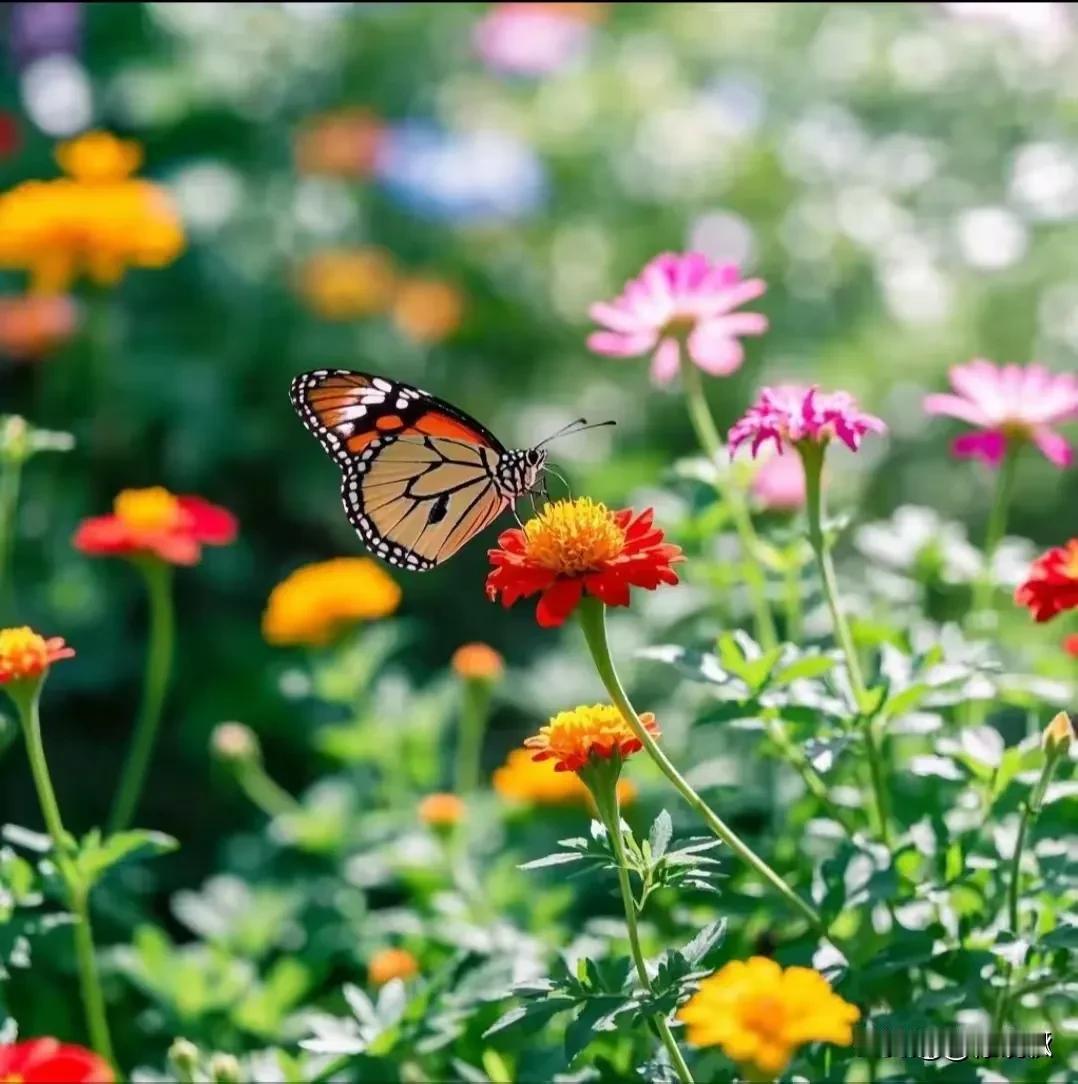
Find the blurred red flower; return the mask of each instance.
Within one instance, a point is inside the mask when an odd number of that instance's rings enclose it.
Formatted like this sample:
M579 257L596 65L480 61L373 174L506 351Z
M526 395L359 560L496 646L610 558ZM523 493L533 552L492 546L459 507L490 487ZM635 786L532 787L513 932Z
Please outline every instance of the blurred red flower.
M193 496L175 496L161 486L146 489L122 491L115 500L113 514L85 519L76 532L74 543L79 550L92 556L150 556L175 565L195 565L200 559L202 545L227 545L235 539L238 527L235 517L224 508Z
M636 514L630 509L614 512L588 498L553 502L521 529L509 529L499 537L498 548L489 551L492 568L485 587L492 602L499 597L507 608L521 598L541 594L536 614L539 626L558 627L572 614L586 592L610 606L628 606L631 586L652 590L663 584L676 584L679 580L671 565L682 558L680 548L664 542L663 532L654 526L652 509Z
M1078 538L1073 538L1064 545L1049 550L1034 561L1027 578L1015 591L1015 602L1028 608L1036 622L1044 622L1063 612L1078 607Z
M39 1038L0 1047L0 1081L12 1081L17 1084L112 1084L116 1078L108 1064L95 1053L79 1046L64 1044L53 1038Z
M1078 633L1067 635L1063 642L1063 647L1065 652L1073 657L1078 658Z

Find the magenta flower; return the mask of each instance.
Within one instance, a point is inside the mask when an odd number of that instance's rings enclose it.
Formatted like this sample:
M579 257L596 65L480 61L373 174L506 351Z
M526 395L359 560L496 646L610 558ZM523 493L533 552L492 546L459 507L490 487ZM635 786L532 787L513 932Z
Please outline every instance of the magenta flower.
M785 451L762 462L751 484L751 493L762 508L778 512L792 512L804 506L806 498L806 483L803 463L799 455Z
M493 6L473 28L473 45L477 54L487 67L496 72L514 75L539 76L555 72L567 66L585 51L592 33L590 19L598 15L598 9L593 13L584 5L548 3L501 3Z
M861 411L853 397L846 392L821 393L817 387L806 388L796 385L783 385L763 389L756 402L730 430L729 443L731 452L750 439L753 457L767 440L772 440L780 454L786 446L793 447L803 443L823 444L836 437L856 452L862 438L868 432L886 432L886 424L879 418Z
M952 444L954 454L964 458L978 457L993 467L1000 465L1010 441L1032 441L1051 462L1061 468L1070 465L1074 456L1067 440L1052 428L1054 424L1078 417L1078 375L1052 372L1037 363L1024 367L1014 364L998 366L984 359L975 359L966 364L953 367L948 376L956 394L931 394L924 399L926 412L954 417L976 426L979 431L960 435Z
M615 301L596 303L589 311L593 319L604 328L589 335L588 347L599 354L615 357L633 357L653 352L651 372L656 383L668 383L677 375L680 362L681 341L685 342L690 360L711 375L729 375L740 367L745 352L737 336L762 334L768 327L767 318L758 313L732 311L739 306L762 295L767 287L762 279L742 279L738 266L714 264L702 253L665 253L648 262L638 277L629 281Z

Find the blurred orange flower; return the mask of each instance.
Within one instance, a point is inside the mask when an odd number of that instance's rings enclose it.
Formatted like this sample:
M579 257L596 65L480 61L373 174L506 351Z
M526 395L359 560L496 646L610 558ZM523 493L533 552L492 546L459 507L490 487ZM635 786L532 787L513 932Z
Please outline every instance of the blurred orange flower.
M464 818L466 811L465 803L456 794L446 793L435 793L427 796L420 802L418 809L419 817L424 823L433 827L449 827L458 823Z
M82 274L100 285L116 285L129 266L162 267L176 259L184 247L184 233L178 214L164 190L152 182L131 176L141 163L142 152L137 143L121 140L106 132L92 132L58 146L55 157L69 176L47 181L26 181L0 196L0 266L28 271L33 293L62 293Z
M454 652L451 662L452 668L458 676L467 680L484 681L494 681L500 678L504 671L504 660L498 652L487 644L477 642L463 645Z
M401 600L401 587L371 558L338 558L304 566L293 572L273 589L263 616L262 627L264 637L272 644L321 646L327 644L352 624L387 617L395 612Z
M339 110L311 118L301 127L296 136L294 148L297 167L300 173L349 178L366 176L372 171L385 134L385 126L371 111L361 108Z
M200 560L202 545L226 545L234 541L237 531L236 518L224 508L194 496L176 496L159 486L150 488L124 490L114 499L113 514L88 518L81 523L74 538L76 548L90 556L151 556L175 565L194 565Z
M400 286L393 307L393 319L401 332L416 343L425 344L437 343L451 336L461 325L464 309L464 298L460 290L449 283L437 279L417 277L405 280Z
M525 740L525 746L534 751L533 758L538 761L554 760L556 772L575 772L585 767L593 760L626 759L642 749L642 744L617 708L608 704L598 704L591 706L581 706L555 715L536 735ZM657 738L660 733L653 714L642 713L640 719L647 731Z
M33 360L41 357L70 338L76 329L78 312L75 304L69 297L58 295L25 295L0 298L0 353L17 360Z
M59 637L45 638L35 632L28 626L0 629L0 685L39 677L54 663L74 656L75 652Z
M392 259L386 251L376 248L339 248L324 250L312 256L300 267L297 278L297 289L304 301L315 314L327 320L346 320L386 311L392 302L396 283L396 274Z
M394 979L406 980L418 974L419 966L414 955L406 950L397 948L389 948L378 951L368 962L368 978L373 985L380 986Z
M529 749L510 750L505 764L494 771L492 778L494 790L504 799L534 805L592 805L591 792L574 772L558 772L551 760L536 761ZM636 799L637 790L631 781L622 778L617 785L618 800L623 807Z

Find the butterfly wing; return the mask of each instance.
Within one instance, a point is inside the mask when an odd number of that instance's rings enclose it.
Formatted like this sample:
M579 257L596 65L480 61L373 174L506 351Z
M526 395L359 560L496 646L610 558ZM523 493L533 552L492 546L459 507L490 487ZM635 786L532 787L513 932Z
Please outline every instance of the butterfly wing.
M419 389L378 376L342 370L321 370L299 376L292 383L292 402L301 419L342 469L342 498L347 515L368 548L388 562L415 571L426 571L443 562L490 523L509 504L495 483L498 462L505 449L488 430L465 413Z

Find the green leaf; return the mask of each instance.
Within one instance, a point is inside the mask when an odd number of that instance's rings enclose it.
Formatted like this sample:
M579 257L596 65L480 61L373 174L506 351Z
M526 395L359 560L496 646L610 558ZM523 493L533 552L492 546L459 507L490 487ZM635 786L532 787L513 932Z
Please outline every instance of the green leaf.
M581 861L585 857L582 853L566 852L556 852L517 866L521 870L531 870Z
M102 841L96 830L88 834L80 844L75 860L78 868L89 885L93 885L112 867L137 856L145 857L161 855L175 850L179 845L176 839L163 833L140 829L136 829L113 835Z
M509 1010L500 1017L481 1036L485 1038L511 1027L526 1019L536 1030L556 1015L572 1008L579 1003L576 999L563 995L554 995L541 1000L533 1000Z
M726 934L727 922L725 918L721 918L700 930L680 951L686 960L695 967L706 963L711 953L722 944Z
M673 827L671 817L667 810L663 808L658 815L652 825L649 834L649 842L652 862L658 862L665 854L673 833Z
M779 669L773 677L773 683L780 685L787 685L797 680L818 678L832 670L835 665L835 660L831 656L815 654L806 654L792 663Z

